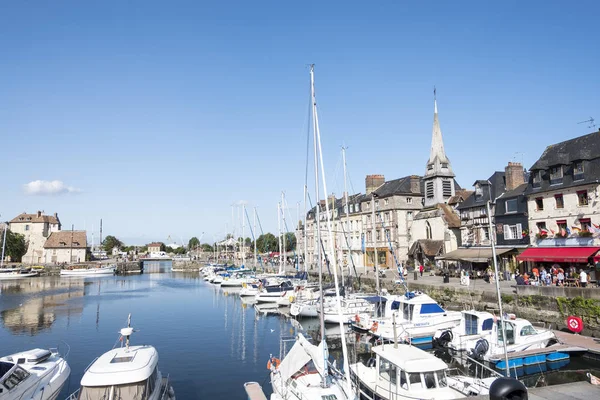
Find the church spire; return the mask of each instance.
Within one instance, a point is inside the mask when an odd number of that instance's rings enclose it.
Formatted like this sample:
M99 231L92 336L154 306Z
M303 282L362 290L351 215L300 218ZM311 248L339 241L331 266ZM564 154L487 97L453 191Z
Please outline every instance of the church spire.
M445 153L442 135L438 117L437 101L436 94L436 90L434 86L434 116L432 134L432 140L431 145L430 156L428 162L428 166L436 163L436 157L440 163L448 163L449 161Z

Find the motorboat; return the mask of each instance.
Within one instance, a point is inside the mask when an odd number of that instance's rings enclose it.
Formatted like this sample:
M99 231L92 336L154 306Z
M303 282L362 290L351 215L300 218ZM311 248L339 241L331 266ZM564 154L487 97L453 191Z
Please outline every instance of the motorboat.
M29 268L0 268L0 280L10 280L27 278L36 276L40 273Z
M123 346L108 351L92 362L85 372L81 380L79 389L69 396L67 400L100 400L109 399L132 400L138 399L153 400L175 400L175 394L168 377L163 377L158 368L158 352L153 346L147 345L130 346L130 336L135 332L131 325L131 315L128 316L128 327L121 329L119 341Z
M498 361L499 367L503 368L505 363L502 358L504 354L504 348L502 332L500 328L500 319L489 312L469 310L462 312L462 317L459 325L451 329L443 330L436 333L436 343L455 351L464 351L469 353L473 358L486 361ZM535 327L527 319L517 318L513 313L504 320L506 335L506 351L510 356L510 365L524 365L546 363L548 356L550 361L555 361L557 356L553 355L550 346L559 342L553 331ZM540 356L518 357L518 353L529 350L546 349L550 350L548 354L541 354Z
M87 265L81 267L77 266L73 266L69 268L65 269L61 269L60 274L62 276L79 276L86 277L91 276L114 275L116 270L116 265L96 266Z
M473 393L484 395L489 393L489 385L497 378L490 378L486 380L464 380L460 377L452 377L447 375L448 365L443 361L432 354L413 346L405 344L397 344L395 345L382 345L371 347L375 357L370 358L366 363L358 363L350 365L352 380L358 382L359 398L371 400L378 399L386 400L423 399L454 399L463 398Z
M365 299L358 297L352 298L341 298L341 312L338 311L337 304L331 304L324 308L324 321L327 323L340 323L340 321L345 324L350 324L355 315L363 313L371 313L374 309L374 305ZM321 312L318 308L316 312Z
M295 295L295 287L291 281L287 280L280 283L269 285L264 286L256 296L256 301L260 303L279 303L284 296L288 298Z
M260 290L260 284L258 283L243 283L241 291L240 289L239 296L242 297L254 297L259 294Z
M308 341L303 335L298 335L292 347L282 360L272 357L268 360L267 367L270 371L270 377L273 392L270 400L297 399L317 400L328 399L344 400L354 398L354 393L346 393L346 384L345 379L341 372L328 362L325 364L323 344L316 346ZM322 386L324 380L328 383Z
M370 333L385 340L407 342L414 344L428 343L432 341L435 334L438 330L451 329L459 324L462 314L458 311L446 311L432 298L421 292L408 292L403 295L384 297L378 295L380 306L375 309L380 316L373 317L368 314L357 314L352 322L353 327Z
M26 400L52 400L56 399L67 380L71 371L65 357L61 356L55 348L49 350L36 348L0 358L0 399L5 400L19 399Z

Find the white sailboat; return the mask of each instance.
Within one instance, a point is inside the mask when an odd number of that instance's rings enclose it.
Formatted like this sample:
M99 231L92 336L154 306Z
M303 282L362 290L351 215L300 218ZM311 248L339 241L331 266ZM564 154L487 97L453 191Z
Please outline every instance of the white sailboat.
M60 274L62 276L73 276L86 277L97 276L114 275L117 267L114 264L102 266L103 265L95 265L75 266L64 269L61 269Z
M67 361L54 349L48 350L36 348L0 358L0 400L20 399L25 400L52 400L56 399L68 378L71 371Z

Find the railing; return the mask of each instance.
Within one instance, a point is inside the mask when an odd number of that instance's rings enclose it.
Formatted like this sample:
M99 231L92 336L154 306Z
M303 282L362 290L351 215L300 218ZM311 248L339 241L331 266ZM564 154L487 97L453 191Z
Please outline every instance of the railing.
M77 389L76 391L72 393L69 397L66 398L66 400L77 400L79 395L80 389Z

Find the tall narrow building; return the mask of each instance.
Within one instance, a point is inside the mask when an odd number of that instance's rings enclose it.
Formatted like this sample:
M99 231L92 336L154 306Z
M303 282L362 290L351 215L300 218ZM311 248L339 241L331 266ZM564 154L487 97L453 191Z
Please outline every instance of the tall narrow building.
M450 161L446 155L443 142L442 134L439 122L437 106L437 101L434 96L434 115L431 146L429 158L427 162L425 174L423 179L425 192L424 207L428 208L440 203L444 204L447 203L449 198L455 195L454 173L453 173Z

